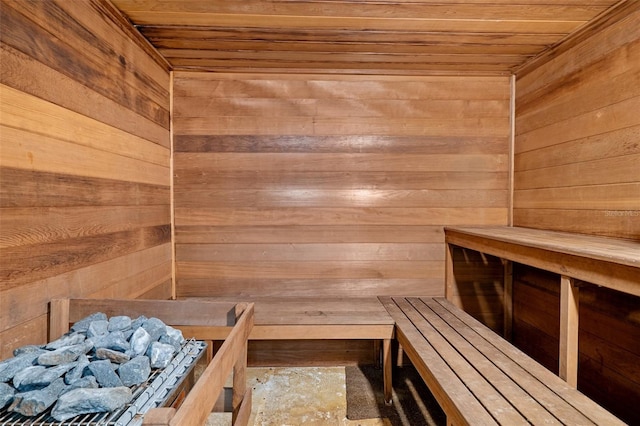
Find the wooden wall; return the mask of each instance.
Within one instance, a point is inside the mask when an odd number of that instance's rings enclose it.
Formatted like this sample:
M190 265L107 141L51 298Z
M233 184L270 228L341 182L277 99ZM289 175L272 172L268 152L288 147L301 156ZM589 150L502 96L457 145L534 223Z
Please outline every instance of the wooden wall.
M516 79L516 113L514 225L640 240L640 26L640 12L637 7L627 17L558 55L553 60ZM640 417L636 406L640 396L640 316L640 298L586 284L580 290L579 380L578 388L631 424L640 424ZM553 371L558 370L559 276L517 264L514 271L514 313L513 342Z
M579 304L580 310L578 389L610 410L629 424L640 424L640 415L635 404L640 398L640 298L586 283L581 282ZM513 343L529 354L552 371L558 373L559 327L559 275L516 264L514 268L514 306Z
M13 348L25 344L46 342L48 304L53 297L166 297L171 296L169 82L168 69L135 33L132 27L121 20L104 1L3 1L0 65L0 358L9 356Z
M509 109L510 83L508 77L361 77L305 75L208 74L178 72L174 80L175 199L177 291L178 297L230 295L279 296L443 295L444 258L443 225L506 224L508 219Z
M545 64L522 76L517 76L516 93L516 117L514 225L610 236L640 240L640 81L640 12L636 6L624 19L596 34Z

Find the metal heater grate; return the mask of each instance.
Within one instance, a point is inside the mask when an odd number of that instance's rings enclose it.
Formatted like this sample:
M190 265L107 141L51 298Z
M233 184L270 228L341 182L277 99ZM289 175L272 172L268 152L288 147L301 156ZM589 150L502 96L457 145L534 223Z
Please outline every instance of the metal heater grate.
M185 343L166 368L154 370L146 382L132 388L133 394L132 401L122 409L109 413L97 413L77 416L64 422L59 422L50 416L51 409L36 417L26 417L17 413L9 412L5 409L0 412L0 426L21 425L32 426L79 426L83 425L100 426L137 426L142 424L144 414L151 409L164 406L171 397L174 391L179 387L195 366L197 362L205 353L206 343L194 340L190 340Z

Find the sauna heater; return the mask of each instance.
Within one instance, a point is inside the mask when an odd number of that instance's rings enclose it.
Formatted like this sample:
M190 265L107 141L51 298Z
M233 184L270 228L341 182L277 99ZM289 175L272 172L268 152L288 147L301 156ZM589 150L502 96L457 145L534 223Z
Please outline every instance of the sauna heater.
M179 405L188 389L193 379L195 367L202 358L206 352L206 343L192 339L185 342L166 368L154 370L146 382L131 388L134 396L131 402L119 410L108 413L97 413L80 415L60 423L50 416L51 407L39 416L29 417L3 409L0 413L0 426L19 425L57 426L68 425L79 426L83 425L100 426L135 426L142 425L143 417L146 412L153 408Z

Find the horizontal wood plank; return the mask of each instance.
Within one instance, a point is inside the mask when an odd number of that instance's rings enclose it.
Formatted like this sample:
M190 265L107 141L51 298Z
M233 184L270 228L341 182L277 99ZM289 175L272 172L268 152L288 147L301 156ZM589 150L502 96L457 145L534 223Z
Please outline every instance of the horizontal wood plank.
M516 172L514 177L516 185L522 190L526 190L538 188L569 187L574 187L590 185L605 185L640 182L640 171L638 165L640 161L640 153L622 156L562 165L532 170L520 171ZM567 174L561 183L557 182L557 174Z
M175 213L175 218L177 226L266 226L275 225L279 226L350 225L406 225L421 226L454 225L495 225L506 221L507 209L503 208L284 208L275 210L257 209L193 209L177 207Z
M0 162L1 166L49 173L69 175L103 179L122 180L154 185L169 186L170 177L168 171L168 165L159 165L81 145L55 138L5 126L0 126L3 143L3 156Z
M128 181L96 178L12 168L8 167L0 167L0 205L4 208L70 207L87 206L105 207L110 206L137 206L141 205L156 206L168 205L169 195L169 186L154 185Z
M373 99L420 100L428 99L509 100L509 81L503 77L466 77L462 79L445 76L413 77L382 76L371 80L348 76L333 77L325 75L316 76L294 75L273 76L269 74L248 74L240 80L235 73L214 74L202 73L184 73L176 72L174 95L176 99L196 97L233 98L237 97L280 98L283 92L293 94L295 98L310 99Z
M46 244L59 240L113 233L147 227L166 225L170 223L170 215L169 206L143 206L125 207L113 207L33 208L0 208L0 226L7 230L0 236L0 248L30 245Z
M487 190L483 191L458 189L454 190L381 190L365 189L343 190L292 189L282 190L245 190L241 189L219 190L186 188L181 191L176 191L174 195L176 202L184 208L213 208L221 205L227 208L252 208L261 209L313 207L331 206L335 208L349 207L354 208L362 207L373 208L418 208L469 207L507 207L508 194L506 190Z
M176 152L211 152L280 153L368 153L427 154L456 154L460 153L479 154L502 154L507 138L481 137L430 136L414 137L362 135L345 136L277 135L273 136L265 135L176 135L174 139L174 148ZM189 98L185 100L188 105L197 100ZM342 113L338 108L334 113Z
M361 154L357 153L339 154L309 154L287 153L282 154L208 153L203 154L181 153L175 153L175 167L181 169L186 167L199 169L214 168L219 172L239 170L251 170L270 171L281 170L313 172L318 171L382 171L425 172L442 171L465 172L502 172L507 170L507 160L506 155L476 154L463 155L459 154L420 154L416 155L404 154Z
M629 211L636 215L640 208L640 182L636 181L631 183L611 184L568 187L552 188L526 189L520 190L514 194L514 203L519 208L548 208L602 210L607 209Z
M278 117L257 119L249 116L218 116L217 125L213 125L207 118L182 118L180 127L176 127L176 133L184 135L197 135L214 131L224 135L229 135L247 133L256 133L270 135L285 134L300 135L312 134L321 135L358 135L362 133L362 129L366 127L368 133L373 135L430 136L459 136L508 137L509 123L506 116L499 118L485 118L443 119L427 118L423 119L411 118L393 118L381 120L377 117L359 117L353 118L338 116L325 118L321 117L310 118L297 116L284 118Z
M424 276L443 275L443 267L441 262L435 261L423 261L418 263L410 261L354 261L337 263L328 261L298 262L285 261L275 262L210 262L206 263L182 261L175 264L180 277L186 279L198 278L275 279L287 278L298 279L313 279L321 276L325 279L374 279L379 278L418 279Z
M430 296L443 296L443 276L438 276L415 279L380 278L361 279L357 278L346 279L342 278L315 278L303 279L285 278L271 279L259 277L254 279L248 278L222 278L218 277L204 278L178 278L177 297L223 297L227 296L240 297L334 297L338 295L346 298L355 297L360 297L364 294L373 294L391 296L397 294L418 294Z
M376 8L363 8L358 5L345 2L319 3L315 8L310 8L303 2L294 1L283 3L269 0L265 1L250 0L241 6L234 4L203 4L196 1L177 1L165 1L163 10L174 13L210 13L215 14L244 13L248 10L269 15L318 16L392 18L419 16L429 16L435 19L452 17L472 19L488 18L496 14L508 19L554 20L560 15L569 15L575 20L584 19L604 10L606 4L595 4L575 6L557 5L522 4L514 5L500 1L474 1L461 4L457 2L446 4L430 1L419 3L406 2L383 4ZM128 11L149 11L156 5L155 1L116 0L116 4Z
M37 280L50 277L89 265L101 262L151 247L169 242L170 238L170 225L161 225L132 230L115 232L108 234L58 240L45 244L17 246L3 249L3 256L5 260L0 267L0 275L2 279L1 291Z
M190 188L194 189L205 188L213 190L219 189L296 190L313 188L319 190L355 190L359 189L384 190L463 190L467 189L484 190L499 190L505 188L507 180L507 172L424 171L409 172L399 171L351 171L347 170L331 171L248 170L235 170L203 172L201 169L185 167L176 174L174 181L179 188Z
M176 243L181 244L304 244L313 243L421 243L426 244L441 243L445 240L442 226L394 226L374 225L316 226L312 225L304 226L217 226L203 225L201 226L182 226L176 233Z
M343 262L377 260L396 260L431 261L444 260L444 244L401 244L395 243L379 244L365 243L351 244L347 243L325 244L292 244L176 244L176 261L227 262L235 262L244 260L249 262L286 261L297 261L301 262L314 261L338 261Z

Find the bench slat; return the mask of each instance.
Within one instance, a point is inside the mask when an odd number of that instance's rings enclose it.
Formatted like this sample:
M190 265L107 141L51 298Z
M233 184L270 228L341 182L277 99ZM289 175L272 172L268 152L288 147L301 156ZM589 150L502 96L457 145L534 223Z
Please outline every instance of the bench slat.
M529 420L535 424L546 423L557 423L556 418L564 424L578 424L585 425L593 423L581 413L537 379L534 373L524 369L514 360L508 357L493 346L492 341L503 338L497 335L491 336L491 340L486 339L479 335L469 328L450 311L446 309L436 301L425 298L420 300L414 299L418 303L422 303L429 307L436 314L441 316L441 323L460 336L464 337L464 342L460 345L456 344L456 348L464 353L478 354L482 358L490 362L497 371L493 371L504 380L513 383L518 390L514 392L510 389L504 393L517 408L523 410ZM520 399L521 394L529 395L528 404L524 405ZM524 407L529 408L532 402L537 405L538 409L524 411ZM496 382L494 377L486 377L494 386L498 386L500 382ZM477 356L468 360L477 367ZM560 380L557 376L554 380Z
M446 323L442 329L429 321L435 316L433 312L427 313L428 309L423 309L424 314L414 307L405 298L398 298L393 300L413 324L426 339L466 386L474 395L491 415L501 424L518 425L528 425L527 420L493 387L491 382L487 381L477 370L477 366L470 363L458 353L458 348L452 345L445 336L453 334L446 329ZM479 357L473 361L480 362Z
M440 305L463 323L467 327L489 342L502 353L541 382L552 391L591 420L594 424L619 425L625 424L585 395L569 386L557 376L517 348L496 334L477 320L459 309L446 299L442 298L433 298L434 302Z
M458 377L442 359L432 346L428 343L396 304L390 297L381 297L380 300L392 317L396 320L397 332L397 338L423 379L427 384L440 405L447 414L449 422L461 424L495 425L497 423ZM455 401L451 396L455 394Z
M467 340L468 336L453 322L445 316L439 317L443 314L436 309L441 305L434 306L416 298L408 299L415 308L421 312L433 325L461 354L470 364L476 368L481 375L503 395L505 395L508 400L526 419L535 423L543 421L548 424L560 424L538 401L521 388L518 384L502 371L498 365L494 364L495 360L491 358L489 354L479 350L474 345L478 343L471 340Z

